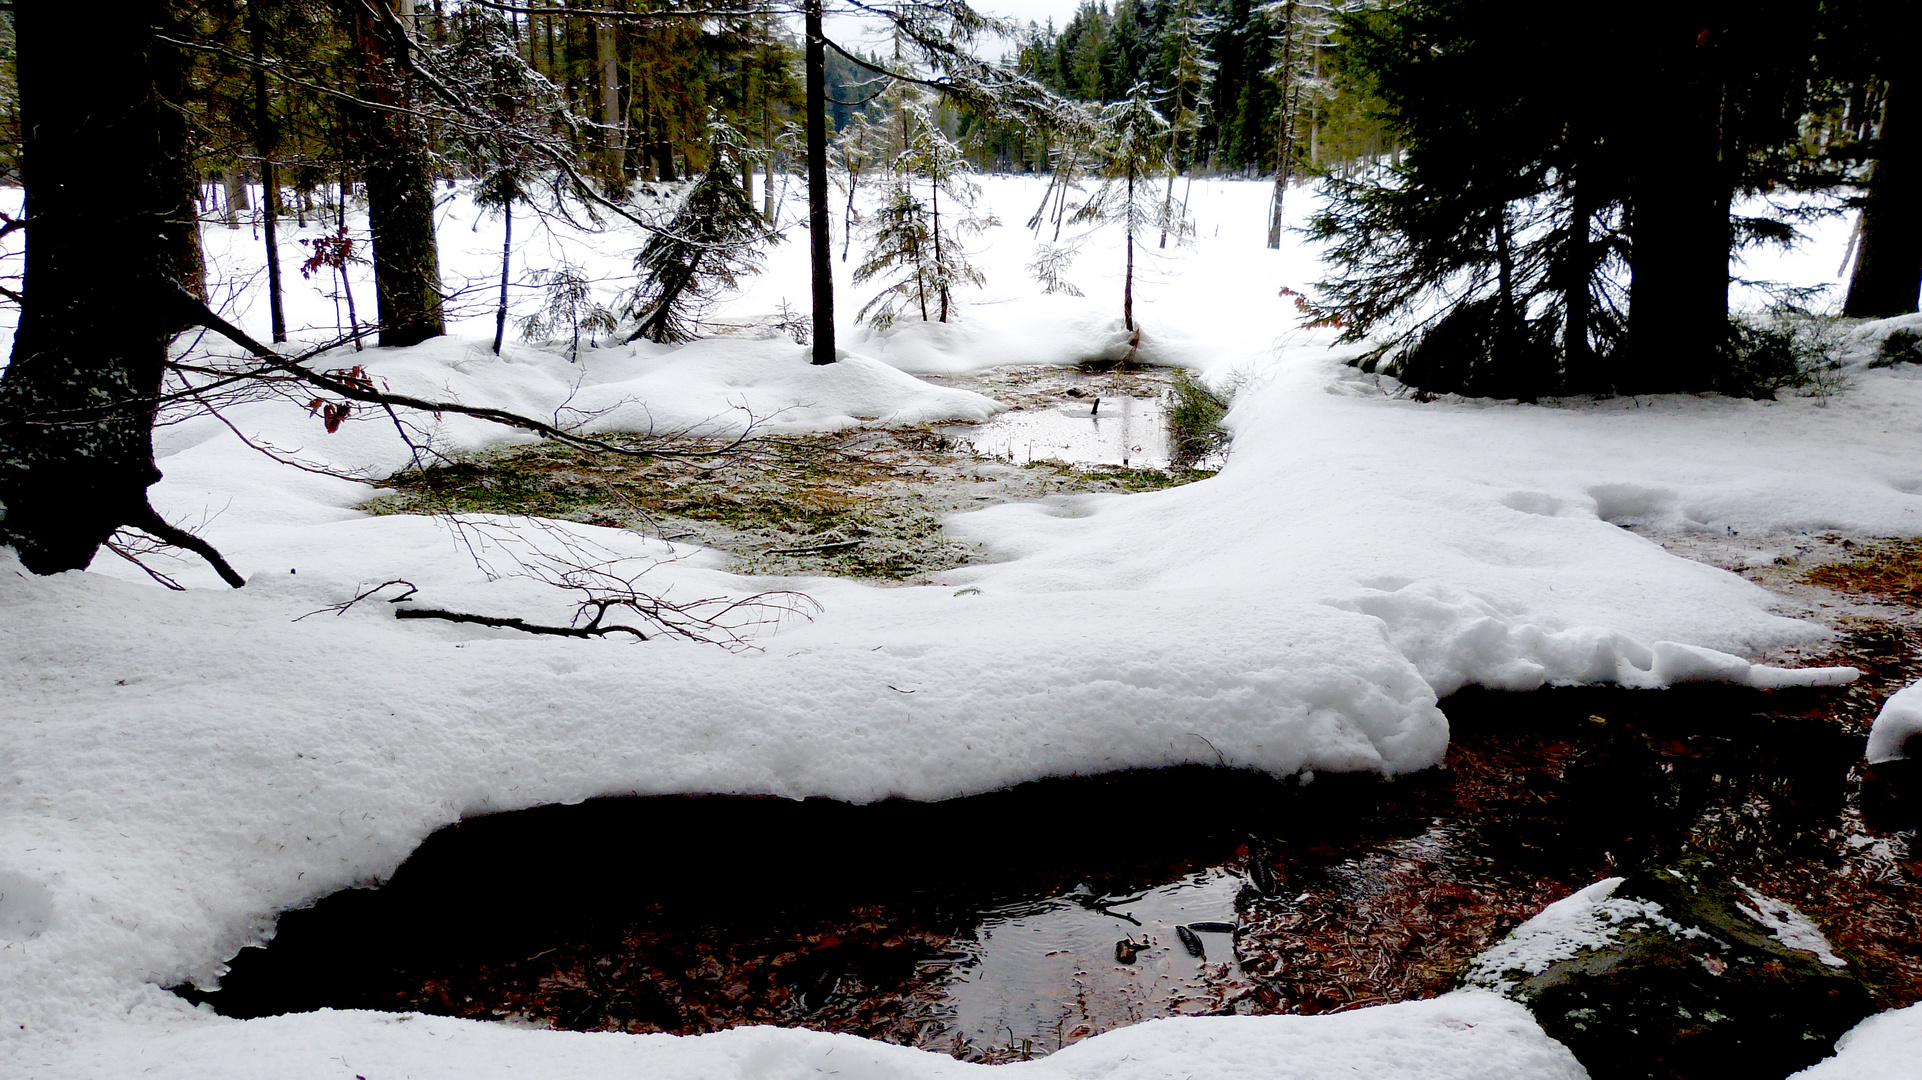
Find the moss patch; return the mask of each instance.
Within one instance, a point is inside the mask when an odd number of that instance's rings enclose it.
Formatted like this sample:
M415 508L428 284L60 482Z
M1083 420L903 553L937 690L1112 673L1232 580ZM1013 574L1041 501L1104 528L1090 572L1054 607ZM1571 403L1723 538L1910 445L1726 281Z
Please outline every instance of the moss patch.
M1811 571L1803 578L1809 583L1844 592L1899 601L1911 605L1922 603L1922 539L1899 539L1879 543L1866 549L1859 557L1822 566Z
M633 458L591 453L555 443L507 448L392 478L366 509L377 514L397 513L530 515L638 530L673 541L684 540L730 552L730 569L755 574L825 574L910 581L975 560L979 552L944 533L940 519L950 513L1005 502L1078 492L1143 492L1191 482L1214 474L1203 470L1076 467L1050 461L1019 467L974 455L937 431L921 428L759 440L721 457L659 456ZM664 447L685 453L713 450L716 446L691 440Z

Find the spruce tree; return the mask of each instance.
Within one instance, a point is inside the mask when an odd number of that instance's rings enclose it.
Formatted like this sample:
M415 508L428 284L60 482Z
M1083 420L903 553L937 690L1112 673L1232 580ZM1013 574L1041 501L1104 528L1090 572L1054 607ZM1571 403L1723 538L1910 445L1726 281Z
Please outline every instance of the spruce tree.
M1163 224L1162 201L1152 190L1152 180L1167 169L1170 123L1154 106L1150 90L1145 84L1135 84L1126 99L1112 104L1102 112L1106 135L1099 147L1103 185L1074 215L1075 220L1120 223L1125 235L1123 323L1137 346L1140 336L1133 315L1135 249L1137 237Z
M746 146L744 137L716 114L711 117L707 167L685 192L668 222L652 235L634 261L642 277L628 305L628 316L637 321L627 340L642 338L661 343L682 342L699 336L698 318L721 293L737 288L741 277L759 272L761 248L780 239L767 226L739 181L742 174L750 175L758 154Z
M907 137L903 148L890 165L885 197L875 212L867 255L854 274L855 283L865 283L879 277L887 279L884 289L863 306L858 316L880 331L894 324L911 302L923 321L947 322L954 307L953 292L963 284L981 285L985 279L968 261L962 238L979 232L992 222L974 213L980 189L971 179L962 151L947 137L934 113L932 99L919 92L905 91L896 106Z
M1372 81L1409 152L1401 167L1332 186L1336 199L1313 223L1316 234L1332 243L1336 273L1324 284L1324 317L1345 325L1350 338L1391 330L1374 359L1424 389L1521 396L1566 390L1767 392L1734 375L1727 304L1729 255L1736 244L1793 236L1781 220L1737 220L1730 211L1736 194L1779 181L1799 139L1818 39L1814 0L1768 0L1760 5L1704 0L1597 22L1577 11L1512 0L1413 0L1398 7L1353 13L1342 28L1349 60ZM1642 74L1615 96L1592 92L1625 66Z

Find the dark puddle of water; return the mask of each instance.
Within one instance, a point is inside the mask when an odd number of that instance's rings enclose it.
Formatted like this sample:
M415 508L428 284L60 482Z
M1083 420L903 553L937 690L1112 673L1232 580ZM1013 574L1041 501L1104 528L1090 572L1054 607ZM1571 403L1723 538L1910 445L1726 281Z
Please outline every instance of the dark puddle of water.
M1450 988L1464 961L1544 904L1603 875L1689 851L1710 852L1758 887L1804 907L1860 965L1891 1006L1922 998L1922 891L1907 852L1913 822L1864 815L1859 735L1827 715L1835 694L1702 687L1653 692L1587 689L1515 694L1468 692L1444 702L1456 732L1446 767L1393 781L1327 774L1311 783L1198 767L1046 781L936 805L894 801L868 806L723 796L606 799L474 818L433 835L381 889L349 890L283 916L270 948L242 950L218 992L179 991L230 1016L254 1016L327 1007L409 1010L583 1029L696 1032L749 1023L803 1024L998 1061L1052 1050L1089 1034L1161 1015L1219 1012L1317 1012L1430 995Z
M958 376L922 376L929 382L972 389L1014 404L1014 408L986 421L943 425L937 431L978 454L1019 464L1050 461L1076 466L1102 466L1157 470L1180 469L1219 470L1226 459L1225 447L1187 458L1176 452L1177 441L1170 429L1170 413L1175 394L1174 369L1112 362L1094 362L1067 368L1000 368Z

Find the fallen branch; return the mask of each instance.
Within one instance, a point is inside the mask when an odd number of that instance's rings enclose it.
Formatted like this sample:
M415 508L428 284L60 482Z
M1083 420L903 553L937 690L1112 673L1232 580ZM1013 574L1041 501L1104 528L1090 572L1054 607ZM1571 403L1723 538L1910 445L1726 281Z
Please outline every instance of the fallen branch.
M639 630L625 625L598 626L600 612L588 625L575 627L533 624L519 618L489 616L427 608L395 608L396 619L433 619L511 629L528 633L577 638L596 638L619 632L630 633L643 642L649 638Z
M768 555L796 555L815 554L848 549L860 546L865 542L861 540L848 540L800 547L770 550L764 553Z
M753 422L734 441L713 450L667 449L656 447L632 448L587 436L507 410L424 399L374 388L367 379L346 374L312 370L264 345L228 322L182 288L179 295L183 321L215 332L243 348L276 371L348 400L377 405L389 410L396 406L437 415L447 413L467 416L518 429L581 448L630 457L715 457L728 455L753 439Z
M246 582L211 544L186 530L168 523L148 504L143 501L134 511L128 525L176 547L182 548L201 556L227 584L234 588L243 588Z

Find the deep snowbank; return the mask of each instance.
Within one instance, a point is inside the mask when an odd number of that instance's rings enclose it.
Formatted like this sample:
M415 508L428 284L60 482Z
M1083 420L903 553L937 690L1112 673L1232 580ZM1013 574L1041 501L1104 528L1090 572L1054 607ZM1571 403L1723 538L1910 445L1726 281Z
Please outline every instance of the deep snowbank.
M1258 237L1213 238L1205 218L1198 249L1145 260L1141 307L1152 356L1243 381L1232 465L1214 480L1150 495L1086 497L991 509L952 523L994 556L925 587L881 589L844 581L752 582L721 573L717 557L580 525L548 532L494 521L459 533L422 518L368 518L353 509L370 488L273 465L210 420L164 429L157 506L206 530L252 584L168 594L108 559L88 573L34 579L0 556L0 890L0 1054L47 1076L131 1074L147 1067L299 1076L351 1045L395 1061L537 1060L552 1072L620 1058L662 1075L807 1073L829 1049L859 1046L879 1076L961 1070L946 1059L797 1032L740 1033L685 1041L564 1036L358 1015L230 1023L195 1013L159 986L218 975L220 958L266 934L275 912L389 873L428 832L463 815L621 792L728 791L866 799L957 796L1044 775L1216 760L1283 773L1312 768L1404 772L1438 761L1448 735L1435 696L1469 683L1526 689L1548 682L1618 681L1643 687L1707 677L1766 684L1791 677L1742 659L1821 637L1820 629L1773 615L1769 595L1741 578L1672 556L1620 524L1765 533L1821 528L1889 534L1921 533L1922 380L1878 370L1829 401L1630 400L1563 408L1398 399L1339 363L1324 341L1283 333L1291 314L1273 289L1311 279L1311 259L1261 250ZM500 358L451 338L412 350L344 355L400 390L593 419L592 427L727 428L749 413L787 430L986 416L994 404L866 360L814 369L784 340L588 350L579 364L530 348ZM433 605L554 620L568 613L554 592L512 572L568 538L637 573L676 600L798 586L825 606L820 619L771 630L745 655L682 642L564 641L393 619L381 603L293 621L387 578L408 578ZM1003 295L977 298L958 322L852 348L927 370L1103 355L1115 345L1113 237L1089 242L1080 301L1021 289L1019 236L984 253ZM1217 1075L1274 1059L1264 1039L1381 1038L1495 1038L1467 1055L1536 1054L1538 1036L1452 1015L1460 1000L1331 1018L1158 1025L1106 1035L1037 1065L1081 1076L1134 1075L1151 1037L1225 1034L1204 1057ZM372 478L404 462L406 448L380 423L358 421L332 437L296 407L258 403L230 414L256 440ZM1197 185L1197 207L1231 223L1258 218L1261 184ZM739 307L754 315L801 278L793 244ZM446 450L505 438L450 417L433 428ZM990 188L1011 209L1036 193L1011 181ZM187 581L212 584L205 569L178 563Z
M938 1054L841 1035L766 1027L742 1028L697 1038L542 1032L450 1018L328 1011L245 1022L217 1022L146 1040L114 1040L90 1047L61 1070L75 1076L137 1075L162 1080L303 1080L355 1075L460 1080L536 1075L547 1080L635 1075L736 1080L792 1080L834 1075L849 1080L884 1080L1006 1077L1011 1080L1171 1080L1198 1075L1304 1080L1353 1075L1379 1080L1584 1080L1587 1074L1563 1046L1546 1037L1523 1008L1485 992L1461 992L1436 999L1315 1017L1223 1017L1159 1020L1088 1039L1041 1060L1000 1066L972 1065Z

